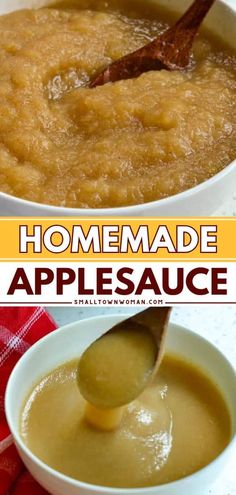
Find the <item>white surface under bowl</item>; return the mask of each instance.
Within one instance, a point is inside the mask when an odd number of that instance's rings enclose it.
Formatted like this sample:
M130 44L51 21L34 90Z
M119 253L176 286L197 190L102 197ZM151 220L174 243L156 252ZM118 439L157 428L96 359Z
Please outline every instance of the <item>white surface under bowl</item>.
M20 436L20 419L25 399L34 385L51 370L67 361L76 358L97 338L118 322L128 317L120 315L111 315L92 318L73 323L62 328L46 337L36 344L24 355L16 366L9 380L6 395L6 416L16 445L23 461L35 478L53 495L183 495L183 493L194 495L203 495L207 493L212 484L221 473L224 467L236 452L236 378L234 370L224 356L211 344L198 335L182 327L170 324L167 341L167 351L189 359L193 363L200 367L218 386L222 393L229 410L232 422L232 438L230 443L223 453L205 468L188 477L173 483L149 488L133 489L115 489L96 486L73 480L50 468L37 458L25 445Z
M226 200L230 198L235 189L236 177L236 160L223 170L210 179L191 189L171 197L157 201L134 206L117 208L97 209L87 209L56 207L26 201L0 192L0 215L7 216L105 216L204 216L213 214ZM218 0L206 18L205 25L222 38L230 45L236 48L235 26L236 26L236 2L230 0L230 7L223 1ZM6 13L14 10L27 7L49 5L54 0L1 0L0 5L0 14ZM183 11L191 2L187 0L150 0L175 11Z

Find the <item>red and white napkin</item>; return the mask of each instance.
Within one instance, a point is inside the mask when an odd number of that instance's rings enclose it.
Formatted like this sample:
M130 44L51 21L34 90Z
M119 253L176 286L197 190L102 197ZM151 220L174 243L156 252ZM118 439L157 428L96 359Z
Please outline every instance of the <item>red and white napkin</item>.
M0 495L48 495L46 491L41 487L37 483L25 469L13 444L12 438L6 421L4 408L5 392L9 377L15 365L22 355L35 343L40 339L57 328L55 323L47 312L42 308L16 308L18 307L8 308L0 308Z

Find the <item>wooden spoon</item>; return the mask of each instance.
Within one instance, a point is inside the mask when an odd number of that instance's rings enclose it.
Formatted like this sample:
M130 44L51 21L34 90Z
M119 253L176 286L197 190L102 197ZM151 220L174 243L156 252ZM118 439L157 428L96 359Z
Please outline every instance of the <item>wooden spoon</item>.
M161 307L159 306L146 309L142 312L135 315L126 321L132 321L144 327L152 333L156 342L156 350L157 350L155 366L154 365L152 376L156 375L159 368L164 355L166 338L169 320L172 308L170 307Z
M187 11L174 26L170 28L151 42L143 47L132 53L125 56L111 64L97 76L95 78L90 85L91 88L124 79L135 78L145 72L152 70L183 70L189 67L192 46L196 35L203 20L213 4L216 0L195 0Z
M121 322L113 327L87 349L80 359L78 370L78 383L81 393L87 401L85 416L88 422L94 427L108 431L117 428L121 421L125 404L129 403L139 396L157 372L163 358L166 334L171 308L167 307L152 307ZM117 338L117 334L122 340L124 347L119 348L118 354L111 353L111 339ZM122 357L123 353L127 354L127 348L129 351L125 363ZM139 336L138 341L132 337L132 335ZM107 355L107 342L110 347ZM105 355L103 344L105 343ZM109 339L105 339L109 334ZM148 343L146 347L146 338Z

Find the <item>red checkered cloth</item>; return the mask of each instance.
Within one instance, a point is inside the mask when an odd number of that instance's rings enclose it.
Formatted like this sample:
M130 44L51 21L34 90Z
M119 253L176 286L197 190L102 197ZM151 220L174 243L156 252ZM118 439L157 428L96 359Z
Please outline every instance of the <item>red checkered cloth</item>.
M25 469L13 444L11 435L5 418L4 405L5 391L9 377L15 365L22 355L35 343L43 337L57 328L55 323L47 312L42 308L4 308L0 308L0 495L48 495L46 491L37 484L37 483Z

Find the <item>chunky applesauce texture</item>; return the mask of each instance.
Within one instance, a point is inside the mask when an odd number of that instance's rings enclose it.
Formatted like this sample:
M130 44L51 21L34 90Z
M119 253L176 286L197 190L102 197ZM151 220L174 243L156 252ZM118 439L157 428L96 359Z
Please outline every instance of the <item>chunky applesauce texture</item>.
M92 89L88 87L90 79L111 62L147 43L175 21L151 3L143 7L137 2L111 1L79 0L75 2L64 2L60 6L14 12L0 18L0 191L32 201L65 207L96 208L118 207L144 203L173 195L201 183L221 170L236 157L235 123L236 55L206 31L195 41L190 70L185 72L151 71L135 79L117 82Z

